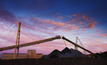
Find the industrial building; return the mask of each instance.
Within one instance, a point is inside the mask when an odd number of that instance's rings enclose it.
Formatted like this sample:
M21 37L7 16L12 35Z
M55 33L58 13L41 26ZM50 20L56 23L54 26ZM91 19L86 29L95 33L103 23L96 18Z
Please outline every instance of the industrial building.
M32 59L33 58L34 59L38 59L42 57L43 56L45 56L43 54L39 53L40 54L36 53L36 50L28 50L26 55L26 53L19 53L19 55L15 57L18 59ZM1 59L6 59L4 60L13 59L14 55L14 53L4 53L1 55ZM16 53L16 55L17 55L17 54Z

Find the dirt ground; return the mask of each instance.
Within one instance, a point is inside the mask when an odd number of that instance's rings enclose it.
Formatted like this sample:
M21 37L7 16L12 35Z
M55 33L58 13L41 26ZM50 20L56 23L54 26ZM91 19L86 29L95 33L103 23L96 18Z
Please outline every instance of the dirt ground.
M107 65L107 59L99 58L51 58L47 59L23 59L9 60L0 60L0 65Z

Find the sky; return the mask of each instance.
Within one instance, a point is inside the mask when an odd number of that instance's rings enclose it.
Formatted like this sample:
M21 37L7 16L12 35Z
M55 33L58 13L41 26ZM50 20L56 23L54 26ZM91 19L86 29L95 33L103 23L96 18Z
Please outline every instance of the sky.
M82 43L85 48L93 52L93 53L97 53L107 51L107 29L106 31L107 25L107 6L106 4L107 0L0 0L0 48L8 46L15 45L18 27L18 23L21 22L21 23L20 44L24 44L24 43L36 41L48 38L54 37L57 35L64 36L70 40L74 42L76 42L76 37L78 37ZM30 46L24 47L19 48L19 52L22 53L27 53L27 50L36 50L37 53L49 54L51 52L55 49L62 50L66 47L75 49L74 48L74 47L75 46L70 43L61 39L57 39L59 40L56 40L39 44ZM1 51L0 54L5 53L14 53L14 49L9 50ZM80 51L84 53L84 51L80 49L77 49ZM80 45L82 44L78 41L77 44Z

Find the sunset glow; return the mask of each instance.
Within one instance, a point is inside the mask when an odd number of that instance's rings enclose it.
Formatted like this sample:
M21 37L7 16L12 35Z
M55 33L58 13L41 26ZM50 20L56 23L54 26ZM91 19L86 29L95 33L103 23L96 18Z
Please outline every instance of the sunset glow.
M94 53L107 51L107 29L106 31L107 25L107 9L106 0L102 1L98 0L92 1L94 0L85 1L87 0L0 0L0 47L4 47L8 46L15 45L17 32L18 27L18 23L21 22L21 26L20 43L21 44L29 42L31 42L56 36L57 35L64 36L74 42L76 42L76 37L78 36L85 48L93 52ZM52 50L56 49L61 50L65 48L66 47L63 40L61 39L44 43L42 43L37 45L33 45L25 47L19 48L19 52L21 53L25 53L28 51L26 50L32 49L37 51L37 53L49 54ZM5 53L13 53L14 51L14 49L11 50L1 51L0 54ZM66 41L65 42L68 48L74 48L74 46ZM81 45L79 42L77 43L80 45Z

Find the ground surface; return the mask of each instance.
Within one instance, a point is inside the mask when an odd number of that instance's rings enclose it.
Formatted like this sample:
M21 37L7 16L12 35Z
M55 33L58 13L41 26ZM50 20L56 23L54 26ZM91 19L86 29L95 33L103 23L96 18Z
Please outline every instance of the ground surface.
M49 59L23 59L9 60L0 60L0 65L107 65L107 59L99 58L93 58L95 59L89 58L51 58Z

